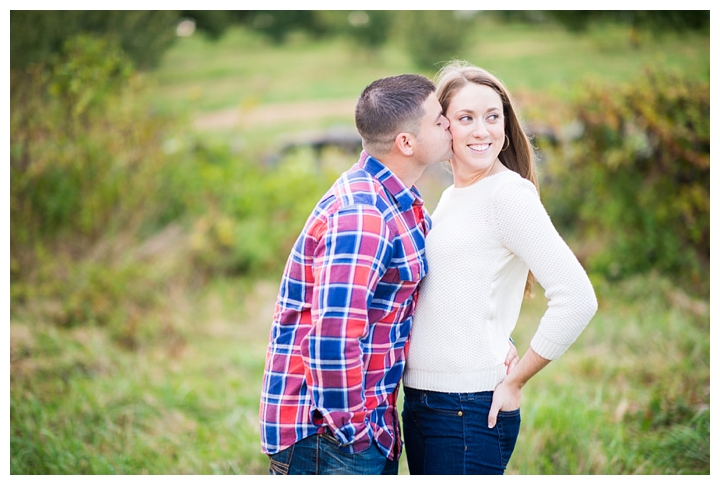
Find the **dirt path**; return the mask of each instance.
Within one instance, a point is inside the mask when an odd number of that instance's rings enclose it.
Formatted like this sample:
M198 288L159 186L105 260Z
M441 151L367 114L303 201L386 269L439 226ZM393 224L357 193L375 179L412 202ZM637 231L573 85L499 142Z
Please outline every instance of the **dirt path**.
M310 101L256 106L248 109L234 108L223 109L197 116L194 123L196 128L200 130L227 129L247 125L268 124L280 122L304 122L331 117L344 117L351 121L353 120L356 98L351 99Z

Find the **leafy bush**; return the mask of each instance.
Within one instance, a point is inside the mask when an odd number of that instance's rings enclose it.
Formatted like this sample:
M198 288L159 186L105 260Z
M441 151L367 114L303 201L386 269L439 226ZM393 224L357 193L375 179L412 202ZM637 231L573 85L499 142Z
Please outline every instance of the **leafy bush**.
M676 10L672 11L654 10L645 11L629 10L610 11L568 10L552 10L545 13L573 32L585 32L591 24L603 22L626 24L636 29L647 30L656 34L663 34L671 31L678 32L707 29L710 24L710 10Z
M418 66L424 69L434 70L438 64L461 57L467 34L472 25L469 19L464 18L453 11L442 10L440 11L404 11L395 15L394 25L409 55Z
M64 43L70 38L83 34L101 37L117 44L139 69L151 68L157 65L166 49L170 47L176 38L175 30L179 15L177 11L145 11L67 10L12 10L10 14L10 30L11 68L21 68L31 63L44 63L53 55L62 51Z
M283 268L291 246L320 196L329 188L337 174L328 170L318 171L311 154L299 152L288 157L275 168L264 168L243 162L232 156L227 148L198 146L195 151L196 175L199 179L196 192L197 202L189 205L194 221L191 244L194 266L206 275L223 274L235 275L242 274L260 275Z
M303 10L257 10L252 12L243 21L248 23L252 28L265 35L273 42L278 44L283 43L291 32L296 32L300 31L315 36L321 36L326 32L327 26L322 22L319 11Z
M347 37L357 46L369 53L377 51L384 46L391 32L394 19L399 13L395 11L375 10L358 10L354 11L318 11L317 16L329 34Z
M160 219L175 198L163 183L175 160L163 151L164 136L174 128L169 119L153 114L148 107L145 82L118 44L102 38L80 35L66 40L61 52L44 65L38 65L30 69L11 71L10 239L11 249L11 311L26 305L33 308L46 307L45 315L57 324L68 325L92 322L107 325L124 335L130 324L144 308L151 307L162 283L140 258L129 257L128 248L140 243L141 229Z
M576 140L556 151L548 164L549 186L543 189L549 209L560 223L580 229L583 239L601 241L605 246L589 260L590 265L610 277L618 277L654 269L676 277L686 285L700 289L708 280L710 250L710 92L708 83L660 69L648 69L643 77L631 85L607 87L590 84L573 108L583 132Z
M291 245L316 201L329 187L335 174L319 170L310 156L300 154L287 158L278 168L262 168L231 153L228 147L210 148L196 142L181 125L151 110L148 86L118 45L105 39L82 35L69 39L62 50L48 65L11 73L11 235L11 312L30 311L35 318L63 326L90 324L106 326L116 340L133 348L144 335L152 336L147 317L150 311L160 307L170 289L186 290L214 275L257 275L281 269Z

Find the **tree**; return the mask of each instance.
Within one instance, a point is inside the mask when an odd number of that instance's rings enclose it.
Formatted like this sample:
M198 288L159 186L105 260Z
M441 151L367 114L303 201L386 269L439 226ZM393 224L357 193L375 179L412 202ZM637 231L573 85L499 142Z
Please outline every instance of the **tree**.
M419 67L429 69L437 68L437 64L461 56L467 33L471 25L469 19L459 16L453 11L441 10L443 11L405 11L400 15L395 16L394 28L399 34L410 56Z
M78 34L84 33L104 37L118 44L139 69L148 69L157 65L166 49L170 47L177 37L175 31L179 16L178 11L23 11L11 11L10 26L11 68L21 68L31 63L41 63L60 51L65 41Z

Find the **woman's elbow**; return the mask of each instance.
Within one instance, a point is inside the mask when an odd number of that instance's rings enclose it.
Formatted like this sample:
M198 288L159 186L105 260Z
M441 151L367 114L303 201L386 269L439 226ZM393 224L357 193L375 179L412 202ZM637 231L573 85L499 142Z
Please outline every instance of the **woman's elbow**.
M582 315L584 320L588 322L593 318L596 313L598 309L598 303L597 298L592 285L588 282L587 288L580 297L578 301L582 301L583 302L581 310Z

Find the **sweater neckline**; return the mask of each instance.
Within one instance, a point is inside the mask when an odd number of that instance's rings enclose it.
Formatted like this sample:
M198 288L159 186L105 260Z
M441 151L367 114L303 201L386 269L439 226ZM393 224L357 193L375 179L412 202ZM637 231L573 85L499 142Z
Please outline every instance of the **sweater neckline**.
M518 175L517 173L510 169L493 174L492 174L477 181L470 185L463 187L455 187L454 184L449 187L454 191L466 191L480 185L485 181L493 179L498 176L508 173Z

